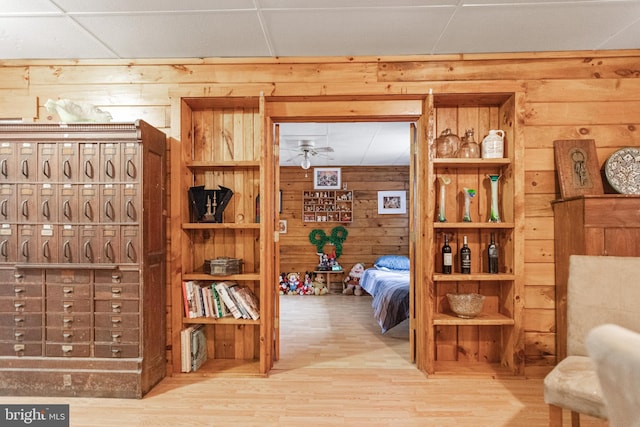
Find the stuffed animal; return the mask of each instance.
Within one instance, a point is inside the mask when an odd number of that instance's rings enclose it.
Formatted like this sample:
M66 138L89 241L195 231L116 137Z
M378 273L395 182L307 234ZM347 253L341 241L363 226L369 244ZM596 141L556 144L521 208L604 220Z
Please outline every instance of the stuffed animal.
M343 294L348 295L354 295L359 296L363 294L363 291L360 285L360 280L365 268L364 263L355 263L348 274L343 281L345 285L343 292Z
M312 282L313 291L316 296L320 295L324 295L328 293L328 289L326 285L326 280L324 274L319 274L321 275L316 275Z
M288 273L281 273L279 277L279 293L280 295L284 295L288 294L289 288L288 277Z
M300 294L300 290L304 284L300 280L299 273L293 272L287 275L287 294L290 295Z
M300 294L303 295L314 295L314 290L312 277L312 273L306 271L305 275L302 289Z

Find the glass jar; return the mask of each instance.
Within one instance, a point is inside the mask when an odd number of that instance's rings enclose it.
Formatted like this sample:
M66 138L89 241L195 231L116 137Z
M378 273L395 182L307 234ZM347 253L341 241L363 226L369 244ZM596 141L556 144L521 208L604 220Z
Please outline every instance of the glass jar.
M462 140L462 142L457 152L457 158L480 158L480 149L479 145L475 141L473 128L466 131L465 137Z
M450 158L455 157L458 148L460 143L460 138L456 135L452 133L450 128L446 128L441 134L435 141L436 145L436 158Z

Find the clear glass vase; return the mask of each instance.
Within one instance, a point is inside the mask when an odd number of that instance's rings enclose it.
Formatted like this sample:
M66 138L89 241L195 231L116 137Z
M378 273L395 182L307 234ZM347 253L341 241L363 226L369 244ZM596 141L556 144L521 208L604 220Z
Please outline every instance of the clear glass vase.
M446 186L451 183L451 179L446 176L439 176L438 181L439 179L440 185L440 196L439 205L438 222L447 222L445 210L446 202Z
M499 211L498 186L501 175L488 175L490 180L491 196L491 202L490 209L489 222L496 223L501 222Z
M465 188L463 189L464 195L464 205L463 222L472 222L470 211L470 204L471 198L475 197L476 193L477 192L473 189Z

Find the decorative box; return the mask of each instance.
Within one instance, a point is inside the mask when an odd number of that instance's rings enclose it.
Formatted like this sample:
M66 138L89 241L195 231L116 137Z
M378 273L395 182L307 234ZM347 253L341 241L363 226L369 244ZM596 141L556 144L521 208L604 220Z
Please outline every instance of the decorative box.
M224 257L220 257L213 259L205 260L204 265L204 272L208 274L215 275L225 275L240 274L241 270L242 260L240 259Z

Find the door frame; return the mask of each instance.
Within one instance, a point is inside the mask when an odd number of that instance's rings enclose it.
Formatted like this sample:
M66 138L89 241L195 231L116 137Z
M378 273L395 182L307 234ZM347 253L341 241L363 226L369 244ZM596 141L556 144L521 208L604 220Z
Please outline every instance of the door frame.
M420 207L426 185L419 167L426 155L427 147L426 115L427 93L419 96L387 96L383 97L325 96L297 98L266 97L265 108L266 123L306 122L405 122L411 127L410 192L410 225L409 229L411 270L410 291L410 315L409 324L411 361L417 362L417 367L424 371L425 367L419 361L424 360L427 349L425 343L427 323L426 318L427 309L424 298L415 297L424 295L425 289L416 289L422 281L416 279L424 276L425 272L417 269L425 269L425 263L416 261L416 249L423 245L417 244L425 234L425 226L422 218L425 207ZM274 353L276 360L280 353L279 330L279 305L276 300L274 307ZM279 140L278 131L271 128L265 130L266 137L264 142L270 146L277 152L274 158L279 160ZM279 232L275 231L274 246L279 250ZM276 213L274 228L278 230L279 213ZM280 265L274 265L272 271L278 271ZM279 163L275 163L275 168L279 170ZM274 262L280 259L276 256Z

